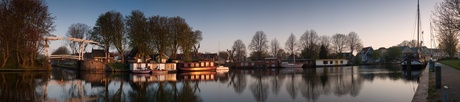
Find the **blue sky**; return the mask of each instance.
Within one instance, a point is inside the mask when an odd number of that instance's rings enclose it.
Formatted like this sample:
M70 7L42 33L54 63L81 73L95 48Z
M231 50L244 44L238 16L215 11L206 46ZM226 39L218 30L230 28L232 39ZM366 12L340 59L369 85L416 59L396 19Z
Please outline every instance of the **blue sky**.
M302 34L307 30L313 29L320 35L326 35L331 36L337 33L347 34L352 31L356 32L362 40L364 47L371 46L375 49L381 47L388 47L396 45L400 43L404 40L409 40L416 39L415 30L417 0L289 0L226 0L164 0L166 1L142 0L51 0L46 0L49 10L56 19L55 21L56 29L52 34L59 36L65 36L69 26L74 23L83 23L93 27L97 18L101 14L111 10L119 11L126 16L133 10L139 10L144 12L146 16L160 15L163 16L179 16L185 19L189 25L195 30L200 30L204 33L202 38L200 52L217 52L218 49L223 50L230 49L234 41L241 39L247 47L256 31L264 31L267 36L269 41L275 38L278 40L283 48L288 37L292 32L299 39ZM424 32L424 45L430 47L430 18L434 9L435 4L441 2L441 0L420 0L422 28ZM55 41L51 43L51 51L63 45L68 45L63 41Z

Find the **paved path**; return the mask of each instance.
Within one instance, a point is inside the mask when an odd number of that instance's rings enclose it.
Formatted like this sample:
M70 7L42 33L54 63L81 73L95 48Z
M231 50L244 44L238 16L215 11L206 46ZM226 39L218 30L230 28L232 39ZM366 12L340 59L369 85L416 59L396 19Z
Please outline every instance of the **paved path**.
M443 64L441 64L441 69L442 87L440 88L443 88L443 86L448 86L448 90L447 91L449 92L448 96L450 100L451 101L456 102L460 102L460 70L458 70ZM438 91L444 92L444 90L442 89L438 89L435 91L440 92ZM444 99L444 94L438 96L443 98L441 99Z
M429 69L428 64L427 66L422 72L419 79L419 83L415 93L412 99L412 102L427 102L428 100L427 101L428 94L429 80L429 71L428 71Z

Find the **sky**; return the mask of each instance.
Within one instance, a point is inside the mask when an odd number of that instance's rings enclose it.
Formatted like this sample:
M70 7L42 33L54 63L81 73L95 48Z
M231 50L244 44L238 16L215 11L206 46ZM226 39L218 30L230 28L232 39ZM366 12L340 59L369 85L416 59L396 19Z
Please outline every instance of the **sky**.
M236 40L241 39L250 53L249 47L252 38L257 31L262 31L267 35L268 41L276 38L283 49L287 39L292 32L295 35L298 41L301 35L307 30L315 30L320 36L323 35L331 36L338 33L347 34L353 31L357 33L362 41L364 47L372 47L376 49L383 47L387 48L398 44L405 40L411 40L416 39L417 0L166 0L162 1L152 0L44 0L52 16L56 17L55 23L56 29L51 34L64 37L67 32L70 25L76 23L83 23L93 27L99 15L112 10L118 11L125 16L129 15L132 10L140 10L148 17L157 15L170 17L177 16L183 17L192 29L202 31L203 40L200 42L201 46L198 52L215 52L230 49ZM442 0L420 0L421 28L425 32L423 35L425 46L430 47L430 19L434 17L432 13L435 9L436 4L442 2ZM52 41L50 47L51 52L61 46L67 46L66 41Z

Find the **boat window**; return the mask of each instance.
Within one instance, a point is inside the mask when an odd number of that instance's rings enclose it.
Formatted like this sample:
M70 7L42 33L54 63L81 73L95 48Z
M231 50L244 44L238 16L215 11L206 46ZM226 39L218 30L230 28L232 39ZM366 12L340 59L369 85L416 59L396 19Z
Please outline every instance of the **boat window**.
M323 64L327 64L328 61L323 61Z
M335 61L336 64L338 64L338 61Z
M341 60L340 63L343 64L343 60Z
M330 64L333 64L333 61L330 61Z

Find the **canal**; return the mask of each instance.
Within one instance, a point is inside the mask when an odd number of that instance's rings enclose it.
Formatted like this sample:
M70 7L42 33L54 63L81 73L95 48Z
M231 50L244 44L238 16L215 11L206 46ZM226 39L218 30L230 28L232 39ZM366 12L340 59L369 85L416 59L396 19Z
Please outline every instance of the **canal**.
M409 73L402 71L400 66L396 65L373 65L369 66L356 66L330 67L310 69L282 69L236 70L212 72L201 72L155 75L135 75L128 73L101 73L79 72L54 67L52 71L40 72L0 72L0 100L7 102L16 101L147 101L151 101L206 102L240 102L255 101L278 102L295 101L302 102L306 101L317 102L335 102L339 101L344 102L366 101L379 102L406 102L411 101L418 85L418 78L421 71L413 71Z

